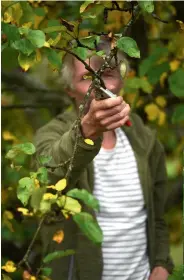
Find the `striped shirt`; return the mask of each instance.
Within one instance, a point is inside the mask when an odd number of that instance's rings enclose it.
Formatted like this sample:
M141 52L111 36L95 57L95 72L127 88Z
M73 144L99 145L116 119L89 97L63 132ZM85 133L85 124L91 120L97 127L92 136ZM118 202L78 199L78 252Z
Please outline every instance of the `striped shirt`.
M104 237L102 246L103 262L103 273L102 280L146 280L149 278L150 270L147 252L146 222L147 214L144 205L144 199L138 173L136 160L131 146L126 135L121 128L115 129L116 137L116 144L114 148L110 150L107 150L102 147L97 155L94 159L94 196L100 201L100 212L96 214L98 222L103 232Z

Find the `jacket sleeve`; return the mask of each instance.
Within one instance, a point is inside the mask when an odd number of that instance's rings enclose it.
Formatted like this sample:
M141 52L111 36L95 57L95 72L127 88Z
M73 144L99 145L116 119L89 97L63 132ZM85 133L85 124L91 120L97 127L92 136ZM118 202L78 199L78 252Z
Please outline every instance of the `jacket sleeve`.
M167 225L164 218L165 210L165 204L167 195L166 190L167 192L167 176L166 167L165 154L164 149L161 143L157 140L155 151L154 150L155 157L158 156L155 162L156 169L155 173L154 192L154 200L155 222L155 257L155 261L154 266L161 266L167 269L169 273L172 273L174 266L172 261L170 257L169 242L169 234Z
M58 119L55 119L43 127L38 130L35 136L34 143L36 147L36 157L40 155L50 156L53 158L49 163L50 166L55 166L63 163L71 158L73 152L76 139L76 131L74 128L76 122L68 122L70 123L63 122ZM79 140L77 150L74 158L73 167L67 182L69 189L72 183L73 188L77 182L79 178L81 173L84 169L93 159L98 153L101 147L102 137L100 137L94 141L94 145L89 145L83 141L84 139L80 131ZM52 184L65 177L69 164L68 162L67 164L61 167L54 170L53 172L49 171L49 177ZM36 165L38 168L38 163Z

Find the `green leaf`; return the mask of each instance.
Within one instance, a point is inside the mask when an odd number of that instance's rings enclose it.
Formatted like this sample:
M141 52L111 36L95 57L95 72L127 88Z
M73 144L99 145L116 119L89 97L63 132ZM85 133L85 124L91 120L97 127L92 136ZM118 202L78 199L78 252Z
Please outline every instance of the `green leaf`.
M21 152L25 153L26 154L30 155L34 154L36 150L33 144L28 142L29 143L20 144L12 146L12 149L9 150L5 157L12 160L14 158Z
M153 0L148 0L146 1L139 1L139 5L143 11L150 13L152 13L154 10L154 5Z
M45 12L44 8L38 7L39 8L35 8L34 11L37 16L41 16L41 17L45 16L46 12Z
M36 210L38 210L40 208L40 204L43 196L46 191L46 188L38 188L33 190L30 202L32 208Z
M58 199L57 202L58 206L60 207L64 207L64 209L72 213L73 214L81 212L81 206L79 202L77 200L70 197L68 197L64 195Z
M52 201L47 200L46 202L46 200L42 200L40 204L40 206L39 210L44 214L50 211L51 209L51 207Z
M168 62L164 62L164 63L159 64L152 67L149 71L147 75L148 77L148 81L153 85L160 81L159 80L161 76L164 72L168 72L170 68L169 64Z
M76 188L71 190L65 195L82 200L86 205L98 211L99 211L99 203L97 199L91 194L86 190L84 189L81 190Z
M103 239L103 234L101 229L97 223L90 214L83 212L76 214L73 216L73 220L74 220L81 230L89 239L95 243L102 243Z
M49 61L53 67L58 69L59 70L61 69L62 63L62 59L60 55L55 50L48 48L47 49L46 47L45 52L47 55L47 57Z
M8 23L1 22L1 25L3 33L6 34L8 40L11 41L15 41L20 39L20 35L18 29L15 25L11 24L6 24Z
M24 71L26 71L35 64L36 60L36 55L37 54L33 53L28 56L22 53L19 53L18 60L19 64Z
M41 268L42 272L43 275L48 276L52 273L52 268L48 267L43 267L45 268Z
M59 26L53 26L42 29L43 32L46 33L58 32L62 31L66 31L67 30L65 26L61 25Z
M98 45L98 43L100 39L100 37L98 36L89 36L87 37L86 37L79 39L80 42L86 46L91 48L95 48L95 41Z
M180 97L184 97L184 69L180 68L177 70L172 74L171 75L168 80L169 84L169 87L171 91L175 96Z
M19 184L17 190L17 196L20 201L25 205L23 206L27 205L29 199L32 193L34 186L34 179L32 179L28 177L25 177L19 180Z
M28 155L31 155L35 153L36 152L36 148L35 147L32 143L28 142L27 143L19 144L14 146L14 148L19 150L19 151L23 152Z
M129 37L124 37L120 38L117 42L117 47L121 50L126 53L131 57L140 58L140 51L137 45L136 41Z
M139 76L141 77L145 75L155 64L161 57L165 57L168 56L168 48L164 47L157 47L156 49L152 51L150 55L140 63L139 68Z
M61 258L67 256L75 254L75 251L73 250L66 250L64 251L56 251L53 253L48 254L43 260L43 263L47 263L55 259Z
M174 112L172 116L172 123L175 123L173 124L178 123L184 121L184 104L180 104L176 106Z
M23 14L20 20L20 25L24 24L25 23L32 22L32 23L34 22L35 14L31 6L30 5L27 1L20 1L20 4L23 11Z
M11 44L11 47L17 50L22 52L24 54L28 55L28 56L36 49L30 41L25 38L22 39L17 41L16 41Z
M49 156L41 155L38 157L38 159L41 165L44 165L50 161L51 161L52 157L53 156Z
M94 1L85 1L80 7L80 13L83 13L86 9L91 3L94 3Z
M40 167L37 172L37 178L41 183L45 185L48 184L48 172L46 168L44 167Z
M9 43L7 42L1 45L1 52L6 48L8 47Z
M28 33L27 38L35 47L40 48L44 46L45 40L45 35L43 31L39 30L30 30Z
M73 52L74 53L80 57L81 59L85 61L87 58L88 54L88 50L86 48L80 47L78 47L72 50Z
M180 264L182 265L180 265L176 267L174 267L174 269L171 275L168 276L168 280L179 280L183 279L184 275L184 265Z
M132 93L132 91L136 90L141 89L145 92L147 93L151 93L152 92L152 88L150 84L147 80L139 78L140 77L134 77L132 78L128 78L125 82L125 84L124 89L126 93Z

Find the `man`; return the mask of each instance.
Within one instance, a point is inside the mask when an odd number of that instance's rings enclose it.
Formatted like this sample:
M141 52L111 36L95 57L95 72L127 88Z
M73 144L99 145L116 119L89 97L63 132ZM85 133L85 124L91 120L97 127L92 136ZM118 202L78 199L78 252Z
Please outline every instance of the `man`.
M169 256L169 245L167 228L163 218L165 197L166 177L164 150L161 144L156 138L156 133L145 127L142 121L137 115L130 112L130 106L119 96L102 100L95 100L95 95L93 91L89 103L81 122L79 143L72 170L68 182L67 191L72 188L83 188L94 194L99 199L100 207L100 213L95 213L84 206L84 211L91 213L98 222L103 232L103 242L101 246L95 245L84 236L71 219L63 221L57 224L45 224L41 231L45 255L56 250L74 249L76 253L74 257L67 257L53 261L50 265L52 269L51 279L58 280L166 280L174 267ZM66 161L71 157L76 137L74 129L74 122L77 116L78 106L82 101L92 81L86 77L90 75L82 63L68 54L63 63L62 78L69 94L75 101L76 106L70 111L65 111L38 131L35 140L37 153L52 156L52 163L56 165ZM118 66L114 69L106 69L102 77L107 89L118 95L124 84ZM68 165L54 171L50 176L52 183L64 178L67 170ZM56 231L64 229L65 236L64 240L60 245L53 241L52 237ZM103 59L95 56L90 59L90 65L96 72L103 63ZM104 41L100 48L108 51L109 43ZM88 138L94 141L93 147L83 141ZM131 128L125 125L128 119L132 122ZM121 59L121 54L118 54L118 59ZM89 64L89 60L85 61Z

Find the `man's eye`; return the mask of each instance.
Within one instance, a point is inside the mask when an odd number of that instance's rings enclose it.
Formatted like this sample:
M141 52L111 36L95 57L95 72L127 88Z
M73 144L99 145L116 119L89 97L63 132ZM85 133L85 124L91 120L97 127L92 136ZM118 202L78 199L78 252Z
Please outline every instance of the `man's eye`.
M83 75L82 79L85 80L92 80L92 76L90 75Z

